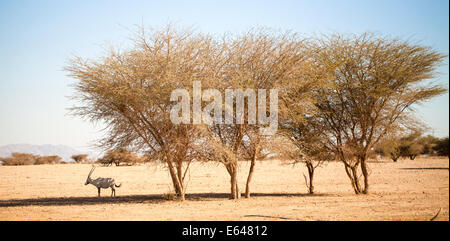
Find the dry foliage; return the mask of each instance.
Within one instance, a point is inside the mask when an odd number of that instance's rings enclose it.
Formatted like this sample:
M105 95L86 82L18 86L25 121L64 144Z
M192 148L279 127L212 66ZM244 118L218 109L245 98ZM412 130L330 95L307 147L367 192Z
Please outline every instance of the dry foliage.
M238 125L234 114L233 124L217 123L207 126L200 124L173 124L170 119L170 111L176 103L170 100L171 92L176 89L185 89L193 96L193 81L201 81L202 87L218 89L222 95L229 89L238 90L278 89L281 104L279 105L281 133L293 147L285 154L297 161L305 162L310 174L309 188L313 192L312 176L317 165L312 163L333 159L341 160L356 193L367 193L369 189L367 159L372 148L385 135L402 128L410 122L412 105L429 99L446 91L441 86L429 84L425 80L432 79L435 68L445 57L429 48L402 41L368 34L346 36L336 35L307 40L291 33L277 33L268 29L258 29L236 35L227 35L217 38L187 29L177 29L170 25L165 28L148 32L143 28L134 36L134 47L126 50L111 49L103 58L93 61L75 57L66 69L77 82L73 85L76 91L74 98L82 104L72 109L73 113L94 122L106 123L106 136L98 142L100 147L107 149L126 147L146 153L148 158L166 163L176 195L183 201L186 191L184 180L191 162L207 160L222 162L230 175L231 199L239 198L240 194L237 182L238 161L250 160L251 164L247 181L246 196L250 197L250 185L256 160L264 157L272 149L277 150L277 145L268 144L273 140L257 132L262 125L249 123L249 101L243 108L244 123ZM235 102L230 106L204 100L201 107L223 105L222 111L236 107ZM359 167L364 177L364 188L359 179ZM270 115L270 110L266 108L266 116ZM269 104L269 94L265 101Z
M57 164L62 163L61 160L62 158L58 156L54 155L55 156L43 156L35 155L27 153L19 153L15 152L11 154L11 157L1 158L0 159L3 163L3 165L9 165L7 166L15 165L13 166L20 165L32 165L51 164Z
M77 163L82 163L86 161L88 156L88 154L75 154L77 155L72 155L71 158Z
M120 166L121 163L127 165L132 165L138 163L144 162L144 157L140 157L135 154L135 153L130 151L125 148L117 148L119 149L110 150L101 158L96 161L106 166L110 166L114 163L116 166Z
M177 30L170 25L161 30L153 30L148 34L143 30L134 37L134 48L126 51L122 51L111 49L106 57L97 61L87 61L75 57L66 69L75 78L79 80L75 85L77 93L74 98L81 101L84 105L73 109L73 113L87 118L92 121L101 121L106 123L107 129L107 136L101 140L99 146L109 149L126 146L146 151L154 159L161 160L167 164L173 183L175 191L182 201L185 198L184 179L191 161L198 158L201 147L199 140L202 134L200 126L183 124L175 125L170 120L170 111L174 103L170 101L171 92L177 88L192 89L192 80L207 79L215 71L212 67L216 62L214 53L215 49L213 41L210 37L192 32L188 29Z
M407 42L366 33L361 35L353 35L345 36L337 34L316 40L312 47L315 68L327 74L325 86L316 91L316 96L318 113L314 118L310 126L319 130L323 140L323 145L343 163L355 193L369 193L369 173L367 165L367 159L372 149L380 139L390 132L394 132L413 123L413 106L445 92L445 88L426 81L433 78L436 66L446 57L429 48ZM364 180L360 180L358 172L359 167Z

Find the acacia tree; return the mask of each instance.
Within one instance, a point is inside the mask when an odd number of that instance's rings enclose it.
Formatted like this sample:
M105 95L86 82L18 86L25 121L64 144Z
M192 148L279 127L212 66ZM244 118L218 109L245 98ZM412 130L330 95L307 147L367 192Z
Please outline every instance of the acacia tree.
M421 103L446 91L443 87L427 81L433 78L436 67L446 57L430 48L395 39L392 39L368 33L363 34L344 36L336 34L322 39L317 39L312 48L313 57L316 62L315 68L328 74L325 87L316 92L318 115L312 123L314 127L323 130L324 146L335 154L336 158L342 162L356 194L369 193L369 173L367 161L370 152L380 139L394 129L403 127L409 123L412 117L413 105ZM359 167L362 174L363 182L359 176Z
M239 160L251 160L246 186L246 197L250 197L250 186L257 159L262 159L264 151L261 146L268 137L260 134L260 128L266 128L268 123L264 123L261 119L265 118L278 120L277 109L272 106L266 109L266 103L270 103L273 94L267 92L286 84L293 88L300 86L304 87L305 83L302 73L303 61L305 57L303 43L296 34L286 33L277 33L267 29L256 29L240 35L223 38L221 51L224 61L219 73L219 77L204 84L208 86L212 86L226 95L227 90L233 89L242 91L241 101L248 100L240 112L242 116L232 115L232 123L215 124L210 126L211 137L215 143L221 143L221 150L228 149L217 159L224 164L230 176L231 198L236 199L240 197L237 177ZM227 105L226 100L223 111L230 110L234 112L237 108L237 96L236 101ZM250 106L257 107L256 100L250 97L252 91L257 94L258 104L258 110L253 113ZM259 108L259 102L264 100L263 109ZM266 91L266 95L260 94L259 89ZM299 90L305 92L305 89L295 88ZM243 122L238 121L242 117Z
M241 158L246 161L249 161L250 163L249 169L246 181L245 198L250 198L251 194L251 183L253 176L257 160L258 161L262 161L267 158L270 153L271 149L270 147L273 143L271 141L272 136L264 136L259 134L259 128L251 127L247 129L246 138L242 141L242 146L239 153Z
M414 132L401 138L400 139L400 147L399 145L401 155L404 157L409 157L411 161L412 160L413 160L424 151L424 145L420 144L420 140L422 133L423 132L417 131Z
M441 156L445 156L449 157L449 138L447 137L443 137L445 138L438 139L437 143L436 144L433 148L437 153L437 154Z
M25 153L13 152L12 154L11 152L11 157L1 158L0 159L3 163L3 165L32 165L34 164L37 157L37 156L34 155L29 153Z
M86 154L75 154L77 155L72 155L71 158L77 163L82 163L82 162L87 160L88 155Z
M72 109L74 114L82 116L92 121L100 121L106 124L106 137L100 140L99 146L106 149L114 149L118 147L128 147L147 152L149 157L161 160L166 164L171 177L175 192L180 200L185 200L185 189L184 180L190 163L198 157L201 150L201 126L181 123L177 124L171 122L170 111L175 104L170 99L172 90L181 88L192 91L192 81L200 79L208 79L214 71L213 66L217 63L216 46L211 37L194 32L188 29L176 29L170 25L160 30L150 30L149 35L143 27L134 38L134 46L130 49L122 51L111 49L109 53L101 59L96 61L88 61L78 57L73 58L70 64L66 69L72 77L78 80L74 85L76 92L74 98L83 104Z
M400 157L407 157L414 161L416 156L422 154L426 146L421 142L422 131L418 130L414 130L409 134L403 134L403 136L398 137L396 136L402 135L401 133L391 134L381 139L375 146L376 151L384 155L385 156L389 156L396 163Z
M310 194L314 194L314 179L315 169L323 164L324 162L333 160L334 156L323 144L324 139L322 135L324 130L315 125L317 110L315 105L317 102L315 93L323 88L327 74L323 69L316 68L311 45L311 40L303 40L304 44L306 48L303 52L304 57L302 61L301 76L296 79L281 83L278 88L284 93L281 97L281 103L279 107L280 117L280 125L279 136L282 138L275 138L272 142L271 148L280 158L289 160L294 167L298 163L303 163L307 169L308 176L304 175L306 185Z
M62 158L56 155L52 155L54 156L37 156L34 164L59 164L62 159Z
M323 144L321 129L315 129L313 125L309 125L308 122L309 116L297 122L294 119L282 120L280 134L283 138L279 139L275 149L278 156L282 158L291 161L292 166L300 163L304 164L307 169L307 176L303 174L305 179L305 184L308 189L308 194L314 194L314 176L316 168L328 161L334 161L334 156Z
M389 157L395 162L399 161L398 160L402 155L402 154L399 141L397 138L393 138L392 137L388 138L383 138L383 139L379 141L375 148L375 152L385 157Z
M419 141L423 146L423 150L421 154L425 154L430 155L434 153L433 149L438 141L439 141L439 138L435 137L431 135L426 135L428 136L421 137Z
M130 151L125 148L117 148L119 149L110 150L100 159L97 161L103 164L108 166L114 164L119 167L120 163L125 163L129 165L135 163L140 162L140 158L133 152Z
M28 153L21 153L15 152L11 154L11 157L1 158L0 157L0 161L3 161L3 165L32 165L51 164L59 164L62 158L56 155L50 156L41 156Z

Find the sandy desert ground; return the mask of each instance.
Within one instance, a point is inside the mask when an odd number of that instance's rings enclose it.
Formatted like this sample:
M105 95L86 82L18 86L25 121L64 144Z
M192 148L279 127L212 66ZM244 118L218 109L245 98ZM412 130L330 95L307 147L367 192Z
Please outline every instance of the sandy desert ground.
M162 165L148 164L139 166L107 167L98 167L93 174L93 178L101 176L114 177L123 187L117 188L117 198L109 198L110 190L103 190L101 199L96 197L97 191L93 185L84 186L90 164L43 165L39 166L0 166L0 220L245 220L430 220L440 210L437 220L449 220L449 159L419 158L413 161L404 159L396 163L387 160L370 163L371 175L371 195L354 195L341 163L330 163L317 170L315 181L316 195L307 195L302 173L307 171L301 164L294 167L275 161L257 162L252 185L253 197L249 199L229 200L229 178L224 166L214 163L192 164L187 182L187 200L183 202L164 199L163 195L170 193L172 188L167 170ZM246 175L249 167L248 163L241 163L239 180L241 191L245 186Z

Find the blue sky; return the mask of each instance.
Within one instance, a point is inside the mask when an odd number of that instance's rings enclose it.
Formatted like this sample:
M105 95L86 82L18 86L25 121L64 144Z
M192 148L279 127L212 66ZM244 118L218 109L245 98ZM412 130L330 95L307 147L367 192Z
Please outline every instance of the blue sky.
M129 29L134 25L161 26L169 22L175 22L183 26L195 26L199 31L216 33L243 31L254 26L266 26L284 30L290 30L307 35L332 32L359 33L366 31L374 31L394 37L408 38L448 55L449 37L449 0L418 1L407 0L311 1L145 1L26 1L0 0L0 145L19 143L42 144L63 144L84 150L97 138L101 136L101 127L69 115L67 109L75 104L66 97L73 93L69 84L74 82L62 69L73 54L91 58L100 57L103 52L102 46L106 44L117 46L125 46L130 35ZM436 136L449 136L449 98L447 94L418 107L417 112L421 119L430 126ZM448 88L449 78L448 57L443 66L439 68L440 75L437 80Z

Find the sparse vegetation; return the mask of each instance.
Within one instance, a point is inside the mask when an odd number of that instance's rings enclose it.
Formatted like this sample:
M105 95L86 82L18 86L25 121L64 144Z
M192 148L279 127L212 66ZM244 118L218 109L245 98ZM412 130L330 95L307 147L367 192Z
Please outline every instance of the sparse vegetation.
M172 192L167 192L169 193L164 193L162 196L162 197L164 200L173 201L179 200L179 196L176 193Z
M61 157L57 156L43 156L35 155L27 153L19 153L15 152L11 154L11 157L1 158L0 157L0 161L2 161L3 165L13 166L24 165L31 165L52 164L57 164L61 163Z
M130 151L125 148L117 148L119 149L110 150L101 158L97 160L97 162L103 164L101 165L109 166L113 164L117 165L115 166L120 166L121 163L127 165L132 165L134 164L143 162L143 158L138 156L134 153Z
M389 137L382 140L380 142L375 148L375 152L380 155L386 157L390 157L396 163L400 157L407 158L414 160L417 156L421 155L436 156L448 156L448 137L440 139L430 135L422 137L421 133L416 131L410 134L404 136L396 137Z
M62 158L58 156L54 155L52 156L38 156L35 161L35 164L57 164L61 163Z
M280 102L280 134L293 146L283 153L295 161L304 163L308 170L307 186L310 193L314 192L313 178L315 168L325 161L338 160L344 164L344 169L356 194L369 194L369 169L367 162L375 150L390 155L395 161L401 156L408 156L411 160L424 151L436 150L438 145L420 144L420 133L399 139L393 138L386 149L378 148L378 144L389 136L397 136L418 123L414 118L412 107L447 91L444 87L429 82L434 76L436 66L446 57L430 48L404 41L370 33L358 35L331 35L320 38L300 38L295 33L279 34L268 29L264 29L216 39L208 35L169 26L147 33L141 28L134 39L134 48L119 51L112 48L105 57L97 61L87 61L81 58L73 58L66 70L78 81L75 85L75 97L82 105L73 109L73 114L85 117L92 121L104 121L107 125L107 136L99 141L99 146L110 151L99 162L107 165L134 162L127 159L137 159L121 146L147 154L146 160L159 160L166 164L177 197L183 201L186 192L185 177L193 161L217 161L223 163L230 177L231 199L238 199L241 195L237 180L239 161L251 160L246 186L246 197L250 197L250 185L257 159L279 148L272 142L281 136L265 137L258 132L261 123L250 123L249 101L242 109L244 121L239 123L233 114L233 122L208 125L185 123L174 124L169 117L175 104L171 96L174 89L186 89L189 96L194 96L192 82L201 80L202 88L213 88L222 93L229 89L278 89ZM222 103L201 103L201 107L209 104L210 110ZM237 108L235 102L227 108ZM266 110L265 117L273 110ZM445 153L444 147L439 153Z
M86 161L87 161L87 159L88 155L86 154L75 154L77 155L72 155L71 158L77 163L82 163Z
M445 156L449 157L449 137L444 137L446 138L442 138L437 141L435 146L433 148L434 152L435 150L437 154L441 156Z

